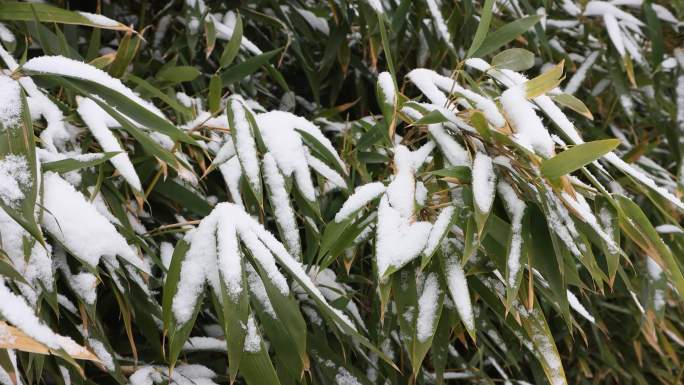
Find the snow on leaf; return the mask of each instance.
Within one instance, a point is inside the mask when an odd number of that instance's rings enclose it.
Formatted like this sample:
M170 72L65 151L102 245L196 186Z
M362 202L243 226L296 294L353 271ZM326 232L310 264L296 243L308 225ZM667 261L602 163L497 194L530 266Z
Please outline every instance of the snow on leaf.
M43 204L47 212L42 219L42 223L48 232L68 248L72 253L92 267L96 267L101 257L114 259L119 256L132 265L143 271L148 270L133 249L106 218L100 214L92 203L86 200L84 196L57 174L48 171L43 178L44 189Z
M472 306L464 271L459 261L455 256L452 256L447 259L446 274L446 281L449 292L458 312L459 316L469 332L472 334L475 329L474 318Z
M358 186L345 202L338 212L335 216L335 222L339 223L345 220L369 203L384 193L386 189L384 184L380 182L373 182L364 185Z
M78 110L80 116L92 134L105 152L121 152L109 160L131 187L138 192L142 191L141 183L136 171L130 159L109 127L119 125L105 111L92 100L87 98L80 99Z
M477 207L481 213L489 213L494 199L494 194L496 183L496 175L493 168L492 159L484 153L478 152L474 160L472 174L474 200Z
M425 280L421 294L418 300L418 317L416 321L416 331L418 340L422 342L426 341L432 336L439 308L438 303L438 298L440 294L440 289L438 280L436 274L431 273Z

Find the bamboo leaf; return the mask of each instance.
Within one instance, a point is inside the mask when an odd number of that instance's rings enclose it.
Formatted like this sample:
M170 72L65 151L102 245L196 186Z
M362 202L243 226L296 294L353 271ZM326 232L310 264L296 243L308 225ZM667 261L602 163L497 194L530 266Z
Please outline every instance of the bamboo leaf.
M574 146L562 152L551 158L542 161L541 168L542 175L548 178L557 178L571 173L600 158L604 155L615 149L620 143L618 139L607 139L584 143Z

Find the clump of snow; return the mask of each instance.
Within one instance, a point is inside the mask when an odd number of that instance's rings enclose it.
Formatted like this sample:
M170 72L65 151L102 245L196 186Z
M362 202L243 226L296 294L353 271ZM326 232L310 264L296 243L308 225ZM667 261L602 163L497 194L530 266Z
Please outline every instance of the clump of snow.
M293 176L298 188L307 200L312 201L316 199L314 186L308 167L314 168L325 177L338 184L345 184L340 181L341 177L337 176L330 178L328 170L311 161L314 157L308 153L299 130L312 136L326 148L343 171L346 166L337 153L331 142L325 137L317 126L305 118L284 111L270 111L256 116L256 122L265 145L285 177Z
M190 240L191 245L181 266L181 273L177 291L174 296L172 308L176 321L180 324L187 322L192 315L206 280L214 290L220 290L217 266L216 234L220 234L216 227L219 220L226 221L226 227L230 222L236 227L239 238L266 274L266 278L285 296L289 295L289 288L286 280L276 266L276 262L290 274L313 298L318 305L327 308L333 315L337 324L356 331L354 324L337 309L330 306L301 265L273 235L240 207L230 203L219 203L210 214L201 221Z
M243 169L248 182L258 197L261 191L260 170L257 155L256 145L250 125L247 119L248 108L238 98L233 98L230 102L230 108L232 113L231 128L234 132L234 138L237 156Z
M476 108L482 111L489 123L497 128L501 127L505 124L505 120L492 100L477 93L460 86L454 79L441 75L432 70L420 68L413 70L407 74L408 79L417 86L424 95L435 105L443 107L447 106L449 102L444 92L451 94L458 94L475 103Z
M0 73L0 89L4 90L0 94L0 132L12 128L18 124L21 116L22 107L21 103L19 83L8 76Z
M507 272L508 276L507 283L510 287L514 287L517 279L517 275L520 270L520 260L522 244L522 221L524 213L526 207L523 201L519 199L512 187L507 182L499 182L498 187L498 191L504 202L506 208L511 218L511 241L507 259Z
M263 158L263 167L266 184L267 184L276 221L285 238L284 240L289 252L293 255L297 257L301 254L301 248L299 232L296 221L294 212L290 203L289 196L285 186L285 181L278 168L274 158L270 153L266 153Z
M441 291L439 287L439 283L436 275L432 273L424 280L423 289L418 301L418 315L416 327L417 339L422 342L426 341L432 336L437 318L437 313L439 309L438 299L440 295Z
M376 259L379 277L383 277L389 268L398 268L409 262L421 253L427 242L431 228L431 224L427 222L418 222L410 223L404 218L398 210L390 206L388 198L385 196L381 199L378 211L377 240L376 243Z
M116 369L114 359L103 343L96 339L92 338L88 338L88 344L92 349L94 353L100 360L104 366L108 371L115 371Z
M483 213L487 213L490 211L494 198L494 192L496 184L496 175L493 168L492 158L481 152L478 152L473 162L472 175L472 183L473 195L477 208Z
M11 44L15 42L16 38L12 32L2 23L0 23L0 40Z
M118 22L100 14L96 14L92 13L79 11L78 14L79 14L87 19L91 22L99 26L110 27L122 27L123 25Z
M85 272L80 273L69 277L69 283L72 289L88 304L94 304L97 297L96 284L97 286L97 277L91 273Z
M434 22L437 33L444 42L452 49L454 48L452 40L451 35L448 29L445 21L439 8L438 2L435 0L427 0L427 5Z
M500 99L504 110L512 126L515 131L514 138L518 144L546 158L552 157L554 153L554 144L547 129L543 125L541 120L537 115L531 105L526 99L525 87L519 86L514 86L503 92Z
M595 319L579 301L577 297L569 290L567 290L567 297L570 307L583 317L592 323L595 323Z
M183 347L183 351L216 351L227 352L227 344L225 340L221 340L217 338L211 337L190 337L186 342Z
M443 155L452 166L470 166L470 158L469 154L460 143L459 143L450 135L446 131L443 124L429 124L428 129L429 133L440 148Z
M394 81L391 74L385 71L378 75L378 85L383 95L385 103L390 106L394 106L396 103L396 91Z
M109 128L108 122L112 125L117 125L105 111L91 99L85 98L79 100L78 112L82 119L102 148L106 152L120 152L118 154L109 159L109 160L130 186L137 191L142 191L141 183L136 171L130 159L115 136Z
M113 259L118 255L134 266L144 271L147 270L141 260L109 221L97 211L94 205L72 186L57 174L52 172L45 172L43 179L44 189L43 204L48 214L42 216L42 224L49 233L67 247L72 253L92 267L96 267L101 257Z
M340 366L337 373L335 377L335 385L361 385L358 379L346 369Z
M384 10L382 5L381 0L367 0L367 2L371 7L376 12L380 14L384 14Z
M446 281L448 289L457 311L462 321L468 330L475 330L473 311L465 275L460 263L456 257L452 256L447 261L447 266L446 273L447 277Z
M247 277L249 286L250 293L255 296L257 300L261 305L266 314L270 316L274 319L278 318L268 296L265 286L261 278L255 270L250 264L246 264Z
M426 255L432 255L439 245L439 243L448 231L455 210L453 206L448 206L441 211L436 220L430 232L425 250L422 252Z
M373 182L364 185L358 186L345 202L341 208L335 216L335 222L341 222L348 218L370 202L384 193L386 189L384 184L380 182Z
M244 351L246 352L255 353L261 350L261 338L257 329L256 322L253 315L250 313L247 323L247 331L244 342Z
M68 353L72 355L80 353L84 350L70 338L55 334L51 329L41 322L23 298L18 296L10 291L5 284L4 280L0 278L0 315L9 322L37 341L52 349L63 349Z
M9 154L0 159L0 198L6 206L15 207L25 198L24 192L31 187L33 183L28 163L26 157L22 155Z
M684 230L677 226L669 224L663 224L665 225L660 225L655 228L658 233L663 234L684 234Z

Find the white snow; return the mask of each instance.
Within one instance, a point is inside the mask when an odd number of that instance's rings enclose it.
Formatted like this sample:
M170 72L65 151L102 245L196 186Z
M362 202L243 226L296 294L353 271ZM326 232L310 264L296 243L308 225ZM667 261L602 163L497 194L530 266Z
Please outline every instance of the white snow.
M331 188L335 188L346 189L347 187L346 181L344 179L338 172L334 170L325 163L319 159L312 155L308 149L305 149L306 157L309 167L324 178L329 182Z
M109 128L107 123L111 118L103 109L92 100L87 98L79 99L78 113L88 128L105 152L121 152L108 160L112 163L112 164L131 187L138 192L142 191L141 183L136 171L130 159L113 133Z
M366 0L367 2L371 7L376 12L380 14L384 14L384 10L382 5L381 0Z
M218 267L222 281L226 288L227 294L233 302L237 302L239 296L242 292L243 288L243 283L242 279L243 275L242 257L237 236L237 230L234 223L230 219L220 215L217 219L215 236L216 238L217 260Z
M335 377L335 385L362 385L357 378L346 369L340 366L337 373ZM377 0L371 0L374 1L379 1Z
M426 0L431 15L434 22L437 33L444 42L452 49L454 49L452 38L449 32L445 21L437 3L436 0Z
M469 154L460 143L459 143L450 135L446 131L443 124L429 124L428 129L429 133L440 148L442 154L452 166L470 166L470 158Z
M595 323L595 319L579 301L577 297L569 290L567 290L567 296L568 302L571 308L583 317L592 323Z
M231 128L234 132L234 137L237 156L239 160L248 182L254 191L258 196L261 192L260 170L255 140L253 136L251 128L246 116L248 107L243 104L239 99L233 98L230 102L230 107L232 114Z
M426 255L432 255L439 245L439 243L447 232L448 232L449 228L448 228L452 218L455 210L453 206L448 206L441 211L436 220L430 232L425 250L422 252Z
M604 231L603 227L599 224L590 207L582 195L578 194L574 198L564 191L562 193L562 198L579 217L593 229L606 244L611 253L615 253L619 251L619 247L615 242L611 236Z
M367 204L384 193L386 189L385 185L380 182L373 182L364 185L358 186L345 202L341 208L335 216L335 222L339 223L350 217Z
M524 202L518 198L517 194L508 183L502 181L498 183L498 191L502 199L511 219L511 240L510 247L507 258L507 280L506 282L509 287L514 287L516 283L521 264L522 230L522 220L526 206Z
M74 292L88 304L93 305L97 297L96 284L97 286L97 277L90 273L86 272L82 272L75 275L71 275L69 278L69 283Z
M465 274L457 257L453 256L446 260L446 273L447 277L446 282L450 294L460 318L468 330L475 330L473 311Z
M474 200L477 207L481 213L489 213L493 202L496 182L496 175L493 168L492 158L481 152L478 152L474 160L472 170L472 187Z
M42 224L49 233L67 247L72 253L92 267L96 267L101 257L113 259L118 255L134 266L144 271L147 270L142 261L110 222L98 212L94 205L72 186L57 174L52 172L45 172L43 179L44 189L43 204L47 212L42 219Z
M439 287L439 283L436 274L431 273L425 280L421 294L418 300L418 316L416 326L417 337L419 341L424 342L428 340L433 334L433 329L437 320L437 313L439 309L438 298L441 292Z
M411 223L406 220L397 209L393 208L389 203L388 199L385 195L381 199L378 211L377 237L376 244L376 259L379 277L383 277L389 268L398 268L409 262L421 253L427 242L431 228L431 224L427 222L423 222L419 221Z
M684 234L684 230L677 226L669 224L662 224L664 225L660 225L655 228L658 233L663 234Z
M511 125L515 131L514 138L518 144L546 158L554 156L554 144L547 129L543 125L541 120L537 115L531 105L526 99L526 94L524 86L514 86L503 92L500 99L501 103Z
M78 14L79 14L87 19L91 22L100 26L109 27L123 27L123 25L118 22L100 14L96 14L92 13L79 11Z
M609 13L605 13L603 16L604 21L609 37L619 54L623 57L625 56L625 44L623 40L623 35L621 31L617 20L613 14Z
M88 338L88 344L92 349L94 353L100 360L104 366L108 371L115 371L116 369L114 362L114 360L112 356L106 348L103 343L93 338Z
M289 196L285 186L285 181L278 168L274 158L270 153L266 153L263 158L263 169L266 183L268 187L270 198L274 213L275 218L279 228L283 233L285 242L291 255L299 257L301 253L301 248L299 230L296 222L294 210L292 208Z
M432 70L420 68L413 70L407 74L407 78L418 87L423 94L433 103L438 106L443 107L448 106L448 100L444 92L451 94L459 94L474 102L477 109L481 110L490 124L496 128L500 128L505 124L505 120L499 111L495 103L491 100L477 93L460 86L454 79L441 75Z
M16 38L12 32L2 23L0 23L0 40L1 40L10 44L15 42Z
M612 152L605 155L604 158L611 163L611 164L647 187L650 188L669 201L680 209L684 210L684 203L666 189L658 185L648 176L646 174L625 162L613 152Z
M385 103L390 106L394 106L396 103L396 91L394 81L391 74L385 71L378 75L378 85L383 95Z
M247 327L247 333L245 337L244 344L244 351L246 352L255 353L261 351L261 338L257 329L256 322L253 315L251 313L248 318Z
M242 169L238 157L234 157L219 166L220 171L228 188L231 197L234 203L241 207L244 207L240 192L240 179L242 176Z
M74 342L71 338L62 336L54 333L51 329L41 322L23 298L11 292L5 284L4 279L0 278L0 313L4 319L18 328L30 337L52 349L63 349L68 353L72 355L80 353L85 350Z
M267 277L283 295L289 295L289 288L285 279L276 266L275 261L301 284L319 305L328 309L335 317L335 321L351 329L355 330L354 324L338 310L330 306L300 264L273 235L240 207L230 203L219 203L214 209L211 214L203 219L190 240L191 245L181 267L181 274L177 291L174 297L172 308L176 321L180 324L187 322L192 315L198 297L203 289L204 282L208 281L213 288L217 288L218 278L216 272L216 242L215 238L217 217L222 217L226 221L232 221L237 229L238 236L249 250L255 260L266 272Z
M163 266L168 269L170 266L172 259L174 250L174 246L169 242L161 242L160 245L160 255Z
M309 171L306 151L301 136L296 130L306 127L318 132L317 127L307 120L293 114L281 111L273 111L260 114L255 118L265 145L285 177L293 176L298 188L307 200L312 201L316 200L314 185Z
M12 207L17 207L25 197L24 192L29 189L33 184L32 178L27 159L24 155L7 154L4 158L0 158L0 199L6 205Z
M190 337L186 342L183 347L183 351L214 351L227 352L227 344L225 340L221 340L217 338L211 337Z
M118 79L112 77L105 72L93 66L86 63L61 56L41 56L30 59L24 64L23 68L30 71L41 73L58 75L86 80L96 83L120 93L149 111L163 118L165 118L161 111L151 103L142 99L126 86Z
M20 94L20 88L19 83L8 76L0 73L0 87L3 91L0 95L0 133L7 129L14 128L19 122L21 116L22 108Z
M257 300L262 306L264 311L270 316L274 319L278 318L268 296L265 286L261 278L256 271L250 264L246 264L247 277L249 286L250 293L255 296Z

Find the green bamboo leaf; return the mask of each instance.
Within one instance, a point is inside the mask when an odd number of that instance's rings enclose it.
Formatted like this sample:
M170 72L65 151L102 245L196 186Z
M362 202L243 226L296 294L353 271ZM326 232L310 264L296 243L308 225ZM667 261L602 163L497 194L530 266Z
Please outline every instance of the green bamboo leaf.
M487 36L484 40L479 48L472 53L469 57L482 57L495 51L504 45L515 39L520 35L528 30L541 20L542 16L538 15L533 15L522 18L507 24Z
M220 74L223 81L223 85L226 86L230 85L247 77L269 63L270 60L281 52L283 48L278 48L253 57L231 67L225 70Z
M467 52L466 57L473 57L473 54L477 52L483 44L487 35L491 21L492 15L492 9L494 4L494 0L486 0L482 8L482 12L480 16L480 20L471 45Z
M557 87L561 83L563 72L564 61L562 61L542 74L524 83L526 92L526 98L533 98L546 93Z
M491 63L491 65L501 69L509 69L515 71L524 71L534 67L534 54L522 48L512 48L503 51L494 56Z
M541 172L544 177L553 179L573 172L600 158L614 149L621 143L618 139L607 139L584 143L574 146L562 152L551 158L543 160L541 166Z
M105 152L103 153L85 154L94 156L93 159L85 160L81 160L73 158L68 158L56 161L43 163L41 165L42 171L51 171L60 173L64 173L85 168L96 166L105 162L122 152Z
M616 194L614 199L618 202L620 210L620 223L627 236L631 238L648 256L661 263L662 268L670 278L681 298L684 298L684 279L679 264L673 255L670 249L664 242L647 217L638 204L623 195Z
M422 117L416 121L411 124L416 125L423 125L443 123L449 120L443 115L441 111L435 109L429 112Z
M591 112L585 104L581 100L570 94L562 93L552 97L554 101L563 106L569 108L582 115L589 119L593 120L593 116Z
M225 68L229 66L233 61L238 54L242 39L242 35L243 29L242 24L242 20L241 16L237 13L236 19L236 23L234 28L233 33L228 43L225 47L219 61L221 68Z
M40 21L46 23L55 23L81 25L105 29L124 31L133 31L131 28L121 23L93 14L71 11L56 7L51 5L39 3L9 2L0 3L0 20L15 21L34 21L36 14Z
M170 67L167 67L158 72L156 76L158 80L174 83L189 82L195 79L200 75L200 71L196 67L190 66L174 66Z
M215 74L211 77L209 85L208 99L208 103L209 111L213 113L218 112L220 108L220 104L222 93L222 81L220 76Z

